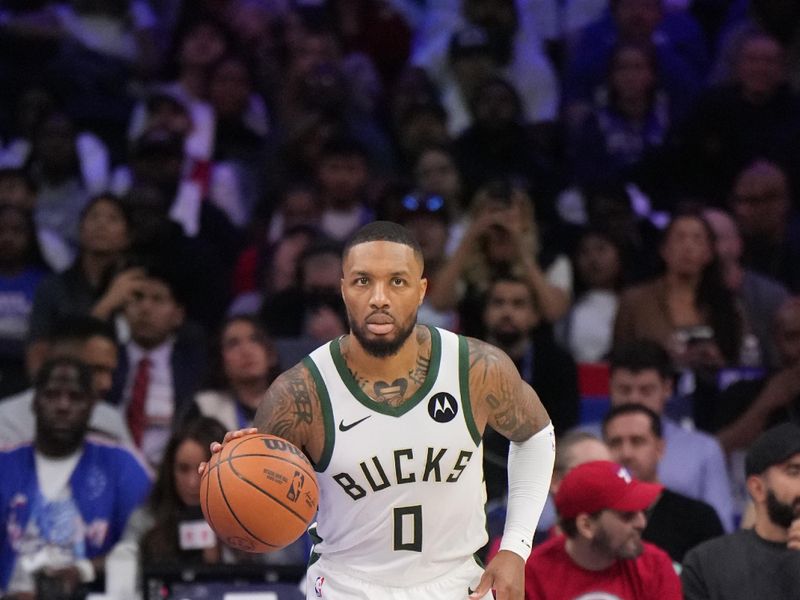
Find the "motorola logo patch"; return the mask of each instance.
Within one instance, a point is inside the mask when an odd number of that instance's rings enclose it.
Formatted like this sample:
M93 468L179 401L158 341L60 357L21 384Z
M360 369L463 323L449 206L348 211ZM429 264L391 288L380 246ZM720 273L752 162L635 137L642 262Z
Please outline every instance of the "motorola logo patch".
M440 423L445 423L454 419L458 412L458 404L454 396L445 392L439 392L432 396L428 403L428 412L432 419Z

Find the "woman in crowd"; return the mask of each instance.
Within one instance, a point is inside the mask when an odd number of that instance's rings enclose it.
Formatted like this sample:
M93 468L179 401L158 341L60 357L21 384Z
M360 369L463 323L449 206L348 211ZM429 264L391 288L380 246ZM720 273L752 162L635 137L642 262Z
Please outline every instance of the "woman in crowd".
M112 318L128 299L134 287L143 275L142 269L131 267L127 264L130 241L130 224L124 207L119 199L110 194L102 194L91 200L81 214L79 224L79 253L73 265L63 273L54 274L45 279L38 288L34 300L30 324L30 338L32 342L28 350L29 367L34 368L41 359L43 348L37 341L48 335L57 320L66 315L90 315L104 320Z
M192 412L219 419L229 431L250 427L255 412L268 387L277 374L278 356L265 330L253 316L239 315L228 318L223 325L217 343L217 351L214 357L218 367L212 370L214 380L209 388L196 395Z
M614 323L619 301L619 291L624 273L622 249L609 233L600 229L590 229L583 234L578 243L573 262L576 276L575 283L575 300L566 317L559 322L556 331L560 342L572 355L577 363L589 363L603 360L611 349Z
M642 172L646 158L663 145L670 122L670 108L666 95L658 89L657 66L653 47L630 43L618 45L611 58L606 85L600 91L592 111L581 122L568 144L573 161L574 178L581 185L595 185L610 181L646 183Z
M715 247L713 230L696 207L684 207L678 210L664 233L660 249L664 265L663 274L651 281L629 289L622 294L613 337L616 344L640 338L651 339L660 343L670 352L678 366L717 368L727 364L738 364L745 325L741 311L729 289L723 283L720 266Z

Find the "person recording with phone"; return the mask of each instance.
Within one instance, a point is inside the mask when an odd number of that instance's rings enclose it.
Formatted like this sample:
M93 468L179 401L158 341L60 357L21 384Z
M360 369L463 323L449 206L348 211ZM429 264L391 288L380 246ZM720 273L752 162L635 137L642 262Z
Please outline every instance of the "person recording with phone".
M660 254L664 265L663 274L652 280L626 290L621 297L614 329L614 346L640 339L648 339L658 342L669 352L676 366L713 372L726 365L735 365L739 363L746 328L741 309L723 282L720 265L714 242L714 233L698 208L688 205L679 209L665 231L660 246Z
M536 304L545 320L552 322L563 316L569 308L572 282L572 273L568 258L559 254L554 255L542 253L539 231L535 218L533 202L522 187L501 180L485 185L477 191L473 200L470 222L456 250L436 274L437 285L430 293L429 301L437 310L446 310L458 307L462 333L479 337L484 295L496 273L507 273L520 277L534 291Z

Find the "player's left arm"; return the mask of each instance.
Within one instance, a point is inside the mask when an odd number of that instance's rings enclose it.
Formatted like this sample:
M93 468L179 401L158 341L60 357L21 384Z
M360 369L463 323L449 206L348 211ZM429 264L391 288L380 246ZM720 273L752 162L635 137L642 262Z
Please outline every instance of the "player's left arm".
M499 552L487 567L478 587L470 598L481 598L494 588L498 600L522 600L524 596L524 566L532 547L533 535L548 493L555 453L554 434L550 419L537 394L520 376L513 362L505 353L493 346L470 338L470 394L477 423L481 431L488 425L509 439L508 477L509 483L506 522Z

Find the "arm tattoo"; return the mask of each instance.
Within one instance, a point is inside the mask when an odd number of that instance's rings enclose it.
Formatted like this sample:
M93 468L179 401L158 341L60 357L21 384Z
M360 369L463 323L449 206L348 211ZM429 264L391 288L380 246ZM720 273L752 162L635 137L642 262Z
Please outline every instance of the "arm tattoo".
M292 377L289 382L290 388L290 393L295 405L295 416L297 424L303 423L310 424L313 416L311 399L306 379L301 376L296 377Z
M523 440L528 438L538 429L532 403L524 396L522 383L511 361L499 350L488 344L470 339L469 343L470 357L470 386L475 398L483 402L488 410L488 424L510 440Z
M275 381L269 389L256 414L254 425L262 431L293 441L297 440L300 428L311 425L313 421L313 400L312 391L309 386L307 374L303 368L299 366L287 371Z

